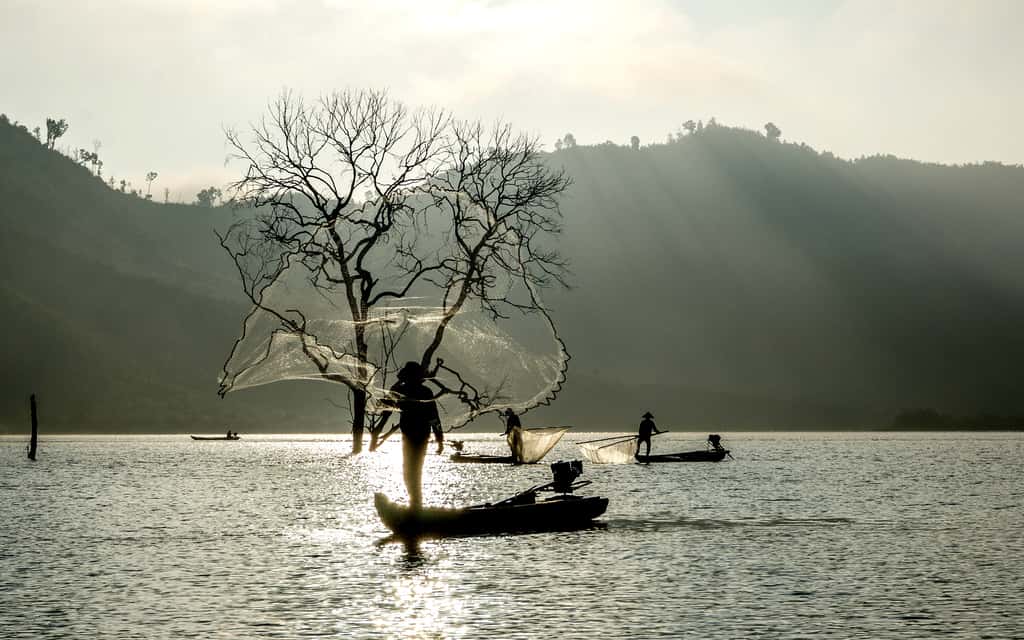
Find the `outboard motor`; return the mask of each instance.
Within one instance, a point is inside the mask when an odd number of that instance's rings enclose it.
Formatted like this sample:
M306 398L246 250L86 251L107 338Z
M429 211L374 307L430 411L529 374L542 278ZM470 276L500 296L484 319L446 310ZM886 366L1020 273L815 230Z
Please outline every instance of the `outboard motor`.
M582 474L583 468L582 462L578 460L571 461L561 461L550 464L553 476L552 490L561 493L572 493L574 481Z

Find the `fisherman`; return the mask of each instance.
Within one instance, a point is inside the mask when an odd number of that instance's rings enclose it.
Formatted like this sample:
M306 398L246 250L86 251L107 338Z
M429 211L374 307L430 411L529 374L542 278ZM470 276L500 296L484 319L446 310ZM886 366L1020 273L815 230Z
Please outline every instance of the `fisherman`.
M424 383L426 372L418 362L408 361L397 374L398 381L391 389L391 408L381 414L379 428L383 429L395 409L400 412L399 425L403 438L403 474L412 509L417 510L422 507L422 471L430 436L432 431L437 442L437 454L443 453L444 438L436 402L433 393Z
M511 455L514 463L522 463L522 427L520 419L511 408L506 408L504 412L505 420L505 430L503 434L506 438L511 451Z
M724 448L721 444L721 436L717 434L709 434L708 439L708 443L712 448L715 452L721 452L726 450Z
M522 426L519 418L511 408L506 408L504 412L505 418L505 430L503 435L507 436L511 432L513 428L521 428Z
M650 412L646 412L642 417L643 419L639 426L639 431L635 456L639 456L640 452L640 445L646 442L646 456L650 456L651 441L652 433L656 434L662 432L656 426L653 420L654 416Z

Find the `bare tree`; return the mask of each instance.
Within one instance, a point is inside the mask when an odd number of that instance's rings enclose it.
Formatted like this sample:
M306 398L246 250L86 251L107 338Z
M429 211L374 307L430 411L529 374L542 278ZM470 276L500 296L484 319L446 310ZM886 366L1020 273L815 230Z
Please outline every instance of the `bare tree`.
M532 289L564 283L565 261L554 251L544 247L545 236L560 232L559 196L571 183L565 173L542 164L539 142L501 123L492 127L456 120L443 110L413 110L377 91L343 91L324 96L311 104L287 91L270 104L263 120L251 126L251 138L228 130L227 141L245 167L244 176L229 187L237 201L255 209L255 214L243 215L219 239L233 258L254 313L270 314L280 331L300 341L302 353L322 379L345 385L349 393L354 452L361 451L364 431L371 431L374 446L380 435L367 411L370 379L396 369L390 362L395 339L382 323L379 308L428 288L442 301L433 334L419 353L421 364L434 373L442 369L448 384L434 378L438 396L451 395L481 413L494 395L467 382L465 376L436 357L453 319L471 302L499 321L512 311L546 313L535 296L520 300L509 296L509 283L518 279ZM326 346L303 308L277 308L266 293L296 263L319 296L331 302L352 324L352 343ZM392 346L371 353L370 339L376 330L387 333ZM430 244L423 239L429 234L443 234L445 242ZM343 358L356 364L343 370L330 366ZM228 366L244 334L225 363L224 380L229 376Z

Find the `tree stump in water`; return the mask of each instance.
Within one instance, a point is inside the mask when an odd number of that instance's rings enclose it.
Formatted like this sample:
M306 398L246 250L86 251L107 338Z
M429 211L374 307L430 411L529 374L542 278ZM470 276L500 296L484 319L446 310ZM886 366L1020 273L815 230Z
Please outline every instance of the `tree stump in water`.
M38 426L37 417L37 409L36 398L33 393L30 397L31 423L32 428L31 433L31 437L28 454L28 458L34 461L36 458Z

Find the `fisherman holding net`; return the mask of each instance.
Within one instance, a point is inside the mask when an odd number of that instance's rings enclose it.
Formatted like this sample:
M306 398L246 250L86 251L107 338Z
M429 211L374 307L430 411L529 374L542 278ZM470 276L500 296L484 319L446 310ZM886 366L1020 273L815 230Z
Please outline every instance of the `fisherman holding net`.
M640 424L635 456L639 456L640 452L640 447L642 443L646 443L646 456L650 456L651 440L652 434L662 433L656 426L653 420L654 416L650 412L646 412L642 417L643 419Z
M412 509L420 509L422 505L422 471L430 436L432 431L437 442L437 453L442 453L444 446L444 438L434 394L424 383L426 372L418 362L408 361L397 374L398 381L391 389L390 408L381 415L379 428L383 429L395 409L400 412L399 425L403 438L403 474Z
M504 412L505 420L505 430L503 434L506 438L511 451L511 455L514 463L522 463L523 443L522 425L519 418L511 408L506 408Z

